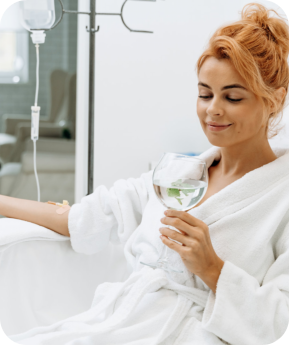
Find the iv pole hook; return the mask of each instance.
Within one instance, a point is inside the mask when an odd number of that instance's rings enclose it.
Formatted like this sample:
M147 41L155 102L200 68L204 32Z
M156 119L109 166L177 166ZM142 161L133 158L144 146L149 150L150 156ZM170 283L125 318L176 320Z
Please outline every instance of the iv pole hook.
M99 31L99 26L97 26L97 29L93 29L92 27L92 29L88 29L88 26L86 26L86 31L91 33L95 33Z
M121 8L121 9L120 13L95 13L95 15L116 15L120 16L121 19L123 24L130 32L147 33L153 33L152 31L136 30L130 28L126 23L123 16L124 8L127 2L130 1L141 1L152 2L156 2L156 0L125 0ZM55 28L62 20L65 13L72 14L85 14L89 15L92 13L88 12L82 12L65 10L63 5L62 0L58 0L60 4L61 8L61 14L59 18L55 24L49 29L43 29L47 31ZM95 33L99 31L99 26L97 26L97 29L92 28L90 29L89 30L87 26L86 28L87 33L88 32Z
M125 1L122 6L121 9L121 14L120 12L121 19L124 25L130 32L147 33L153 33L152 31L136 30L131 29L125 22L123 16L123 11L126 4L129 0L125 0ZM135 1L147 1L156 2L156 0L132 0Z

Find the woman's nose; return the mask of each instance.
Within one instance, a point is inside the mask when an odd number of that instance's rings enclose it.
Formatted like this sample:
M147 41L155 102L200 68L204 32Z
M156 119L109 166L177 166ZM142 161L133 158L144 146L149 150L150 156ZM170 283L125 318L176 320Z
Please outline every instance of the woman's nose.
M223 115L224 112L222 107L221 104L220 100L217 99L217 97L213 97L209 103L207 110L207 114L210 116L219 115Z

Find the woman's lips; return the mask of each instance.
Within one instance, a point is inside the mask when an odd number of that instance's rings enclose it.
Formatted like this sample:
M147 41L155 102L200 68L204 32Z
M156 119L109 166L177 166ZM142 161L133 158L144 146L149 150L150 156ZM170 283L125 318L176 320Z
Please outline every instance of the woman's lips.
M216 132L225 130L231 126L231 124L227 125L217 125L219 126L215 125L212 125L207 123L208 128L210 131L214 131Z

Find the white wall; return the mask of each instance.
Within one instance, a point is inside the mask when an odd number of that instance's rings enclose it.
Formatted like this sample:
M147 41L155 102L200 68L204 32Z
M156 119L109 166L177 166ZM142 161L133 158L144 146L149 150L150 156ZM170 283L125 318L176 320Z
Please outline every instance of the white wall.
M137 177L143 172L148 171L149 161L158 159L164 151L183 152L202 152L211 146L203 133L196 114L197 84L195 65L209 38L218 26L240 18L240 12L244 5L251 1L213 0L196 1L188 0L159 0L155 2L128 2L125 9L125 20L134 29L152 30L155 34L141 34L129 32L122 24L118 17L97 16L97 20L100 30L96 37L96 101L95 124L95 187L103 183L108 187L119 178ZM86 193L86 164L83 141L87 136L85 132L87 107L84 101L85 96L87 100L87 69L88 49L87 45L88 35L85 31L83 23L89 19L82 16L79 22L78 71L78 151L76 200ZM97 12L118 12L124 0L97 0ZM277 5L264 1L259 1L267 6L279 9ZM85 1L80 0L81 10L85 9Z

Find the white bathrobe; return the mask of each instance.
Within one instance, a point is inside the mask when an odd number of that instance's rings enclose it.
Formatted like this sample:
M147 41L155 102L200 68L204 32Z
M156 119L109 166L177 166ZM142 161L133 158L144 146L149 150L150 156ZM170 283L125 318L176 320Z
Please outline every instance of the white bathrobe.
M92 306L88 311L46 327L40 327L9 337L16 343L31 345L164 345L195 344L216 345L220 344L247 345L269 344L280 338L286 330L289 322L289 150L273 149L279 159L250 172L211 197L188 213L208 224L214 250L225 263L218 280L216 294L197 276L187 270L178 254L169 248L169 257L171 264L184 270L184 274L168 273L142 265L140 261L149 262L157 260L163 245L159 237L160 220L164 215L165 209L155 196L152 184L152 172L146 173L137 179L118 180L110 190L101 185L92 194L81 199L81 203L72 206L69 216L69 229L72 247L76 252L92 254L102 249L110 240L123 243L126 259L133 272L125 282L101 284L96 290ZM201 155L209 167L214 160L220 159L220 150L214 147Z

